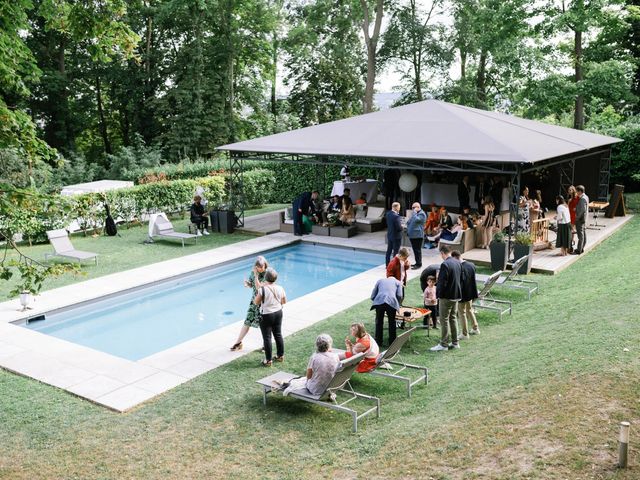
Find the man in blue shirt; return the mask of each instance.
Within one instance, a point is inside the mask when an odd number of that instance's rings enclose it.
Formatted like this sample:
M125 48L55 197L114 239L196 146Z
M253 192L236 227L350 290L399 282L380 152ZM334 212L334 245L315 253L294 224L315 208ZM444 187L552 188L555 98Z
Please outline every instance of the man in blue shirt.
M425 212L423 211L419 202L415 202L412 206L413 214L407 222L407 233L414 253L415 263L411 268L416 269L421 268L422 264L422 250L424 239L424 229L427 217Z
M403 284L394 277L388 277L383 279L378 280L371 294L372 305L371 310L376 310L375 327L375 337L376 343L381 347L383 343L383 332L384 316L386 312L389 324L389 346L396 339L396 313L399 309L403 298Z

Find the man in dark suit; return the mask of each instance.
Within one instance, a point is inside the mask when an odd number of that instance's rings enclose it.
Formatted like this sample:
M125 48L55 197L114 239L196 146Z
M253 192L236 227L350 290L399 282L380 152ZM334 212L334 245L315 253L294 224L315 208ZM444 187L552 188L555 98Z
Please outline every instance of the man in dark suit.
M576 212L575 223L577 239L578 239L577 246L573 253L578 255L583 253L587 241L586 232L586 227L588 208L589 201L588 197L585 193L585 189L583 185L578 185L576 188L578 199L578 203L576 207Z
M478 297L478 291L476 281L476 269L473 263L463 259L459 251L455 250L450 255L461 262L461 299L458 305L458 316L460 320L462 334L457 338L462 339L468 339L470 334L475 335L480 333L477 321L472 305L473 301ZM471 320L473 330L469 331L468 327L469 319Z
M451 257L451 249L446 245L440 246L440 254L443 261L441 265L436 285L436 293L439 300L439 310L441 325L441 336L440 343L429 350L433 351L444 351L455 348L459 348L457 328L457 311L458 303L461 298L461 266L459 261ZM451 339L451 345L448 343Z
M297 197L293 202L292 209L294 220L294 234L297 236L301 236L304 232L302 215L309 215L312 209L313 203L318 197L318 191L314 191L312 192L304 192Z
M390 211L386 213L387 235L387 249L385 259L385 265L389 264L391 257L397 255L400 248L402 238L403 228L401 218L399 214L400 210L400 203L394 202Z
M469 178L466 174L458 185L459 214L463 211L463 207L470 206L470 193Z

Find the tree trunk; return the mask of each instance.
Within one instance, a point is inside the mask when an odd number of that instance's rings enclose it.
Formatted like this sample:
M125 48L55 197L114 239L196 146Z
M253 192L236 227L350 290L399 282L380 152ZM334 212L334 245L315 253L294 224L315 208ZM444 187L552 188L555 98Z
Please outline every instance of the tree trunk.
M99 74L96 77L96 96L99 119L99 127L100 131L103 141L105 152L106 153L111 155L112 151L108 135L107 127L104 114L101 90L101 84Z
M374 30L371 35L369 30L371 21L370 22L369 8L366 0L360 0L361 6L363 10L364 19L362 24L366 48L367 46L367 72L364 99L363 100L363 107L364 113L370 113L373 109L373 100L376 76L376 65L377 47L383 14L383 0L377 0L375 12Z
M486 109L486 66L487 56L486 51L482 50L479 59L478 70L476 80L476 107Z
M575 82L579 92L581 88L580 84L583 79L582 53L582 31L576 29L574 37L575 72ZM578 93L575 99L574 122L574 129L583 130L585 121L584 108L584 96L580 93Z
M466 63L467 55L466 51L462 48L460 48L460 65L461 81L464 81L466 78Z
M273 69L271 81L271 113L272 113L274 122L277 122L277 100L276 96L277 76L277 71L278 49L279 43L278 39L277 32L274 32L273 39L273 48L272 55Z

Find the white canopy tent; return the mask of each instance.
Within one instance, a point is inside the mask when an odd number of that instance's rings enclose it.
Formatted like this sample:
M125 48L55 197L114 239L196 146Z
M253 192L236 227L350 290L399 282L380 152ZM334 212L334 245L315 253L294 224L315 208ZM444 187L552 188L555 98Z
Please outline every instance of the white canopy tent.
M583 159L580 168L588 173L593 189L598 191L597 197L606 197L608 191L611 145L621 141L620 139L524 119L510 115L476 109L435 100L428 100L408 105L218 147L230 153L232 171L242 171L242 160L273 161L319 165L342 165L346 163L356 166L437 172L475 173L508 175L515 195L519 193L522 174L557 165L560 169L560 185L573 182L576 160ZM517 216L517 205L512 205L514 211Z

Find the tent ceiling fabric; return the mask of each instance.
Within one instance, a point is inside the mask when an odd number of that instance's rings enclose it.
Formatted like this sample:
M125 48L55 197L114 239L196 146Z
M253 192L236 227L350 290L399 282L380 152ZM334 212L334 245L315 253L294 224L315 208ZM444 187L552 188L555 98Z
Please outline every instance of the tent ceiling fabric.
M270 153L408 159L413 160L465 161L478 162L531 164L545 160L574 154L617 143L620 139L524 119L505 114L481 110L452 104L436 100L429 100L413 104L277 134L222 146L217 149L238 152Z

